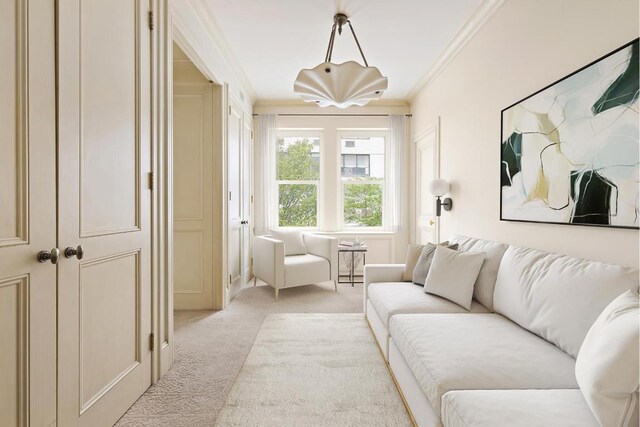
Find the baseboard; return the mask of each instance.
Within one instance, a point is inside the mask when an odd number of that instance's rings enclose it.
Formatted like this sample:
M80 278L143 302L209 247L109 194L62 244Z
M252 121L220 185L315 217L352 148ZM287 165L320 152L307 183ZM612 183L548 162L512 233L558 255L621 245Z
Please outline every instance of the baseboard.
M416 421L412 412L399 385L390 365L386 359L385 360L384 354L378 342L372 329L368 319L364 317L371 332L373 336L375 344L379 351L387 368L398 391L404 406L408 413L412 424L414 427L418 427Z

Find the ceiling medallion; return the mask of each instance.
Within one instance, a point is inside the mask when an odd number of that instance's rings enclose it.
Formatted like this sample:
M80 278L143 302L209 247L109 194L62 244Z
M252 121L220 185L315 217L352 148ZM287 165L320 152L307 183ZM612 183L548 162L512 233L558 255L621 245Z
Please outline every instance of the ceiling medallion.
M301 70L294 84L294 92L300 96L305 102L314 102L321 107L334 106L341 108L346 108L353 105L363 106L372 100L379 99L388 87L388 79L375 67L369 66L352 26L347 16L341 13L335 14L325 61L314 68ZM342 26L348 24L355 41L362 56L365 66L354 61L350 61L340 64L331 63L331 59L337 29L340 36L342 32Z

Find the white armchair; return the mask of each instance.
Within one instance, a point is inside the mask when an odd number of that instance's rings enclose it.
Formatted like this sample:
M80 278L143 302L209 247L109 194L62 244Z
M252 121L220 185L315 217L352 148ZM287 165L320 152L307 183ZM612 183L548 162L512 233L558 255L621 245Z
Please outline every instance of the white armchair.
M285 242L270 236L255 236L253 245L254 257L253 273L256 279L259 278L274 288L276 302L278 298L279 289L305 285L328 281L333 281L337 292L338 268L338 238L309 233L302 233L306 254L289 255L285 257Z

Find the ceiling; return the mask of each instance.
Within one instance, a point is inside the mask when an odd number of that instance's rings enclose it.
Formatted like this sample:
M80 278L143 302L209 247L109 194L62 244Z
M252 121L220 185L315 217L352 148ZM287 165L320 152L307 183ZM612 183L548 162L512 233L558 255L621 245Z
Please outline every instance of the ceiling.
M274 100L297 99L293 91L293 83L302 68L312 68L324 61L334 13L343 12L349 16L369 64L377 67L389 80L389 87L383 99L404 99L420 78L430 67L479 4L480 0L232 0L200 0L204 6L247 76L259 100ZM345 27L342 36L336 38L332 62L340 63L350 60L362 61L350 31Z

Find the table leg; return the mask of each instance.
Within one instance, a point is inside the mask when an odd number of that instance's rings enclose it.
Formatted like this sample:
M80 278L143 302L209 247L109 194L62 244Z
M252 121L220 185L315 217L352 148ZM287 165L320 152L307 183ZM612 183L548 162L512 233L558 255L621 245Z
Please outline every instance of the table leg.
M354 272L355 262L355 251L351 251L352 255L351 272L350 271L351 278L351 282L353 288L354 286L355 276Z

